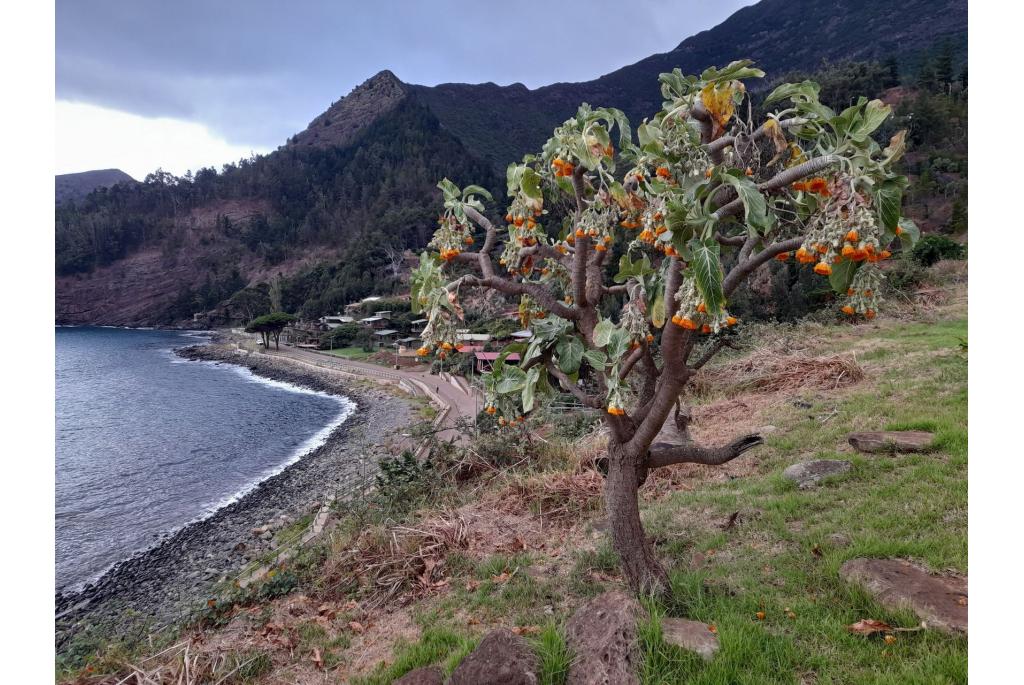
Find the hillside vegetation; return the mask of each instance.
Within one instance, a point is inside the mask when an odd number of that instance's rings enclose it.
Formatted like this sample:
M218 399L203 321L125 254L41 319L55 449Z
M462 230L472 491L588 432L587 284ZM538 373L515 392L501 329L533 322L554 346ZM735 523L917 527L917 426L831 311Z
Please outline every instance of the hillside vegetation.
M471 178L501 196L505 165L536 147L582 102L621 108L636 123L661 107L656 74L679 66L684 73L747 56L775 75L802 70L823 83L822 102L841 107L849 93L883 96L898 108L894 126L911 126L911 140L905 168L912 180L905 213L930 230L966 230L966 2L954 0L897 4L866 0L825 6L807 1L766 0L743 9L718 26L687 39L676 48L586 83L556 84L531 91L522 86L450 84L428 87L404 84L391 72L381 72L335 103L277 151L217 169L206 168L180 178L158 171L139 184L117 185L58 208L56 216L57 321L145 326L190 321L193 314L212 312L211 322L228 323L223 306L236 291L282 281L289 312L312 317L333 311L354 298L398 288L396 253L424 248L441 204L435 181L446 176L458 184Z

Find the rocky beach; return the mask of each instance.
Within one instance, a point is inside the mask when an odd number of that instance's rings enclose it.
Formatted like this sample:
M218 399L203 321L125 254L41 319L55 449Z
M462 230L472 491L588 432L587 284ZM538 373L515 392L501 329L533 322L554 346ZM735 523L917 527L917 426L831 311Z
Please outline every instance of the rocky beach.
M341 380L335 374L264 355L238 353L232 345L214 344L179 348L176 354L197 363L231 363L245 367L258 376L348 398L356 404L356 411L330 434L324 443L238 499L201 520L161 537L148 549L115 565L95 582L77 591L56 594L55 644L59 652L77 635L112 631L122 634L157 630L178 622L192 611L202 608L217 584L234 578L251 563L276 548L276 534L317 511L331 495L342 496L374 477L379 459L397 454L403 446L402 434L416 420L415 409L396 391L353 380Z

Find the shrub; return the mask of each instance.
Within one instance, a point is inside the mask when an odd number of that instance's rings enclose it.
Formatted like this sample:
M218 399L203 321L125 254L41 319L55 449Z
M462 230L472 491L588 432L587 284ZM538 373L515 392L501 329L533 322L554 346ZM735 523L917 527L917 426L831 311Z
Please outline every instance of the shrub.
M921 265L930 266L941 260L948 259L958 260L966 257L966 251L964 246L949 238L941 235L927 235L920 239L911 252L911 257Z

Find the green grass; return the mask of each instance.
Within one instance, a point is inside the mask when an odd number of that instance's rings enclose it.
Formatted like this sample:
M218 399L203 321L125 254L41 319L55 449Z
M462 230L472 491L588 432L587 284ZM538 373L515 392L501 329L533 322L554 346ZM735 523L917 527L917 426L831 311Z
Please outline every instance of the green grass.
M388 665L380 665L369 677L352 679L353 685L388 685L394 680L411 671L424 666L440 664L448 675L454 668L476 645L477 639L443 627L427 627L420 638L416 643L401 643L395 650L393 662Z
M323 350L328 353L349 360L364 361L368 359L371 355L375 354L377 350L369 352L365 351L362 347L355 346L351 347L337 348L331 350Z
M967 571L967 365L958 343L966 334L965 320L883 329L864 337L885 341L888 354L870 369L869 375L883 374L876 386L839 399L815 397L812 409L786 408L775 423L783 428L758 455L762 474L676 493L651 505L644 513L650 533L670 542L660 548L672 568L673 593L656 607L652 619L641 627L644 683L836 683L966 683L967 641L930 631L900 634L895 645L850 634L845 626L867 617L910 628L918 622L911 614L886 611L858 589L844 585L837 570L848 559L863 556L915 558L936 570ZM913 455L854 455L836 452L851 430L882 429L934 431L937 437L930 453ZM717 625L722 650L709 665L660 641L659 613L688 617ZM811 490L800 491L779 476L785 465L812 458L845 458L854 462L851 472ZM703 570L693 571L689 565L692 550L715 551ZM718 524L738 509L742 523L724 533ZM837 532L849 538L849 545L836 545L828 537ZM815 418L836 411L827 423Z

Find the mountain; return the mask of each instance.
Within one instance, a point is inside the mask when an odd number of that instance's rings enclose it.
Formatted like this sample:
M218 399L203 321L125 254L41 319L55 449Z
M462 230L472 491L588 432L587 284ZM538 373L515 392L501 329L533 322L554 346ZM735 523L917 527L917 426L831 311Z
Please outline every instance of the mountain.
M108 187L124 182L134 183L135 179L119 169L103 169L74 173L55 175L55 198L58 205L71 201L76 201L81 199L97 188Z
M622 108L635 124L661 108L657 74L678 67L686 74L749 57L776 79L795 71L814 72L826 63L895 58L905 74L915 71L921 58L943 44L958 63L966 60L966 0L910 0L900 3L864 0L764 0L737 12L720 25L688 38L673 49L587 82L555 84L532 90L520 84L446 84L430 87L404 83L392 72L383 70L334 103L276 151L216 170L204 168L189 178L153 175L143 183L114 185L58 208L56 216L57 321L125 325L172 324L206 312L213 323L230 321L240 314L231 307L234 300L266 302L270 281L279 283L284 308L310 317L334 310L354 298L395 287L395 255L406 249L422 249L433 230L438 207L437 180L447 175L458 183L478 182L501 196L505 165L540 147L555 127L574 113L580 102Z

